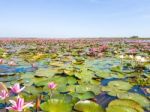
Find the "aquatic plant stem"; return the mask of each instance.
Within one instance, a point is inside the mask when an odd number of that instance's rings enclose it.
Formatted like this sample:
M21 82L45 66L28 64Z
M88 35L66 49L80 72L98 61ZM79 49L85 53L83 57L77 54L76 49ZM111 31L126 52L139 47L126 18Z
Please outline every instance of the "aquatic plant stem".
M51 88L50 93L50 100L52 98L53 94L53 90Z
M40 104L41 98L40 100L41 95L39 98L37 95L36 102L36 112L38 112L40 108Z

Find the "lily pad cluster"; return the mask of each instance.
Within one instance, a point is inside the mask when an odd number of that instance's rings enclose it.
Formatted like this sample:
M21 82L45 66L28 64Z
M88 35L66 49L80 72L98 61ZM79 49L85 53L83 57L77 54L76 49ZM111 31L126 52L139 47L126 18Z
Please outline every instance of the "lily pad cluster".
M28 112L36 112L40 111L49 112L139 112L150 111L150 82L150 58L149 41L126 39L59 39L21 39L13 39L8 41L0 40L0 81L6 85L8 89L15 84L18 83L22 86L25 86L25 88L20 94L21 97L25 99L25 101L33 102L34 106L33 107L23 111ZM106 106L101 105L101 102L104 102ZM3 101L1 101L3 106ZM0 90L1 93L1 87Z

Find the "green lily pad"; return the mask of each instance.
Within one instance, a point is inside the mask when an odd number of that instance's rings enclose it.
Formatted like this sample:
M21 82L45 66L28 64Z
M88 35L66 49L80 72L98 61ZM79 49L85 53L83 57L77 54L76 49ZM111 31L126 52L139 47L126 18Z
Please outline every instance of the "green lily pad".
M111 71L122 73L124 73L129 74L134 72L134 70L123 70L123 67L121 66L115 66L111 68Z
M100 77L101 78L108 78L112 77L113 74L110 72L101 71L97 70L96 72L96 76Z
M129 107L123 106L111 106L105 110L107 111L105 112L139 112L134 109Z
M30 78L25 78L19 81L19 82L23 84L25 86L31 86L33 84L33 80Z
M41 109L45 112L71 112L72 110L72 104L68 103L67 103L63 100L55 99L51 99L46 102L42 103L40 107L41 107Z
M37 95L39 95L42 91L43 93L43 89L39 87L37 88L33 86L28 86L30 87L26 87L24 91L28 93L28 94Z
M38 87L43 87L48 85L48 82L50 82L50 79L44 78L34 78L33 81L35 86Z
M87 100L83 101L80 101L75 104L74 109L81 112L104 112L103 108L101 106L94 102Z
M94 77L94 73L86 68L82 68L80 72L75 73L75 76L81 80L81 82L89 82L93 79L91 78Z
M77 79L75 77L69 76L67 77L66 78L68 84L73 84L77 83Z
M117 94L118 98L123 99L129 99L139 103L142 107L149 108L150 104L150 101L145 97L139 94L135 93L120 93L122 94Z
M51 62L50 65L55 67L59 67L64 66L64 63L60 62L56 62L58 61L54 62Z
M116 100L112 100L114 101L110 102L107 110L110 110L108 112L110 111L111 112L111 109L114 108L119 109L118 107L122 107L120 109L127 110L123 108L126 107L128 111L128 107L130 111L131 107L132 109L138 112L144 112L144 109L136 102L132 100L124 99L118 99ZM122 112L121 110L120 112Z
M35 74L36 77L49 77L50 78L55 75L56 71L51 69L47 69L41 68L37 70Z
M116 81L112 81L108 83L108 86L111 87L116 87L117 89L124 90L128 90L132 88L132 85L130 83L123 81L118 81L120 80Z
M121 93L125 93L126 92L132 88L132 85L127 82L119 80L115 81L113 81L109 82L107 86L103 86L102 88L102 92L103 91L109 92L107 93L112 96L117 96L117 94Z
M72 101L72 96L68 94L55 94L51 97L57 99L60 99L68 103L71 103Z
M96 96L97 95L101 92L101 89L99 85L86 84L86 82L84 85L84 83L80 85L77 85L76 88L76 92L79 93L83 93L89 91L93 92Z
M89 91L82 93L69 93L74 97L76 97L80 99L81 100L91 99L95 97L95 94L93 92Z

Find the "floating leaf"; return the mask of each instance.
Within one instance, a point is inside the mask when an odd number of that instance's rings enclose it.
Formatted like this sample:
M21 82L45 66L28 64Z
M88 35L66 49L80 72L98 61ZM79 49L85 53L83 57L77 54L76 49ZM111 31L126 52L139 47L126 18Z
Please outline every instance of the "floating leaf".
M55 75L56 71L57 70L47 69L41 68L37 70L35 76L38 77L49 77L50 78Z
M134 109L135 111L137 111L137 112L144 112L143 108L136 102L132 100L128 100L128 99L117 99L117 100L113 100L113 101L109 103L108 110L110 110L108 112L111 111L111 108L116 108L116 109L119 109L118 107L121 107L120 109L123 107L123 110L124 110L124 107L126 107L128 109L128 108L130 109L131 108ZM120 112L122 112L121 110ZM117 106L119 106L117 107ZM114 111L114 110L113 110ZM116 111L117 112L117 111Z
M150 101L145 97L139 94L135 93L123 93L121 94L117 94L118 98L123 99L129 99L139 103L142 107L149 107L150 105Z
M95 97L95 94L93 92L89 91L82 93L69 93L74 97L76 97L80 99L81 100L91 99Z
M134 109L129 107L123 106L111 106L105 110L107 111L105 112L139 112Z
M104 112L104 111L101 106L94 102L87 100L83 101L80 101L75 104L74 109L81 112Z
M96 94L94 95L98 95L101 91L101 89L99 85L86 84L86 82L84 85L84 83L80 85L77 85L76 88L76 92L79 93L83 93L89 91L93 92L94 93Z
M119 80L115 81L112 81L108 83L108 86L104 86L102 87L102 91L104 91L108 92L109 95L113 96L117 96L117 94L126 92L127 91L132 88L132 85L127 82Z
M71 112L72 110L72 105L69 103L67 103L63 100L53 99L51 99L46 102L42 103L40 107L41 107L41 109L45 112Z
M81 79L81 82L90 82L91 81L93 76L94 76L94 73L86 68L82 68L80 72L75 73L75 76L80 79Z

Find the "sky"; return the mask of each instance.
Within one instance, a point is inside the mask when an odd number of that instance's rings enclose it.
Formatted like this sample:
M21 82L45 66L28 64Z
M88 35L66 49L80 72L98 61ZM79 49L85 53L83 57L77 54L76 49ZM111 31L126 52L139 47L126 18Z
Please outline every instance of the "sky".
M150 37L150 0L0 0L0 37L56 37L60 38L65 37L69 38L70 37L127 37L131 36L136 35L143 37Z

